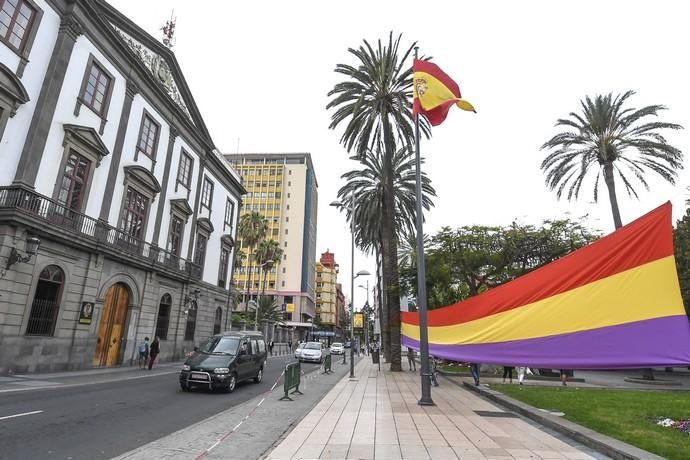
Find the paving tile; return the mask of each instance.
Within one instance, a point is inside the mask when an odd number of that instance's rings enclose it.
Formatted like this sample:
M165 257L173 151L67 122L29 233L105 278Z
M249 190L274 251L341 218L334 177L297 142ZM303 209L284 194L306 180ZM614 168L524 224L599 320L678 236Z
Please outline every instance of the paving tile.
M432 447L427 447L428 455L434 460L456 460L459 458L451 447L438 447L434 446Z
M347 459L364 460L374 460L374 444L351 444L347 455Z
M403 460L432 460L432 459L427 452L426 448L421 446L405 445L400 446L401 449Z
M377 444L375 447L375 460L402 460L402 456L401 449L399 445L391 444Z
M320 458L321 453L324 448L324 444L305 444L294 454L293 458L306 459L316 459Z
M349 443L339 444L334 444L328 443L324 448L320 456L321 459L328 459L332 460L339 459L346 459L349 448Z

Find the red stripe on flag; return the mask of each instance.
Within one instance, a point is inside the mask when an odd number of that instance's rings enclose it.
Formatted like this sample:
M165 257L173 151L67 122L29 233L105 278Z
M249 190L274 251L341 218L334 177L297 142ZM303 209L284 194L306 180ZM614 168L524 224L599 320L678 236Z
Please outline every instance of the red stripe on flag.
M461 95L459 87L455 81L453 80L435 64L428 61L424 61L415 59L413 65L413 72L421 71L429 74L433 76L446 86L457 98L461 98Z
M514 280L479 295L443 308L428 311L428 326L444 326L460 324L523 306L585 285L647 263L672 255L674 250L672 237L671 204L667 203L612 233L562 258ZM401 321L408 324L419 325L419 313L401 312Z

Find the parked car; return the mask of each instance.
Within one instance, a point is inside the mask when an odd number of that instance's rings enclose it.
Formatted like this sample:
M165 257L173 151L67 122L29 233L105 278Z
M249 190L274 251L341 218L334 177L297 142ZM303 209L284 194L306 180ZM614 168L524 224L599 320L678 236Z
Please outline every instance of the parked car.
M301 342L297 344L297 348L295 349L295 353L294 355L296 359L299 359L303 348L305 344L304 342Z
M337 355L344 354L344 347L342 343L338 342L335 342L331 344L330 349L330 353L333 355Z
M262 379L267 357L267 348L261 333L250 331L227 332L213 336L186 360L179 375L180 386L183 391L188 391L195 387L199 387L226 392L233 392L238 382L251 379L256 383L260 383Z
M299 360L301 362L315 362L322 363L324 354L321 342L307 342L303 348L300 355Z

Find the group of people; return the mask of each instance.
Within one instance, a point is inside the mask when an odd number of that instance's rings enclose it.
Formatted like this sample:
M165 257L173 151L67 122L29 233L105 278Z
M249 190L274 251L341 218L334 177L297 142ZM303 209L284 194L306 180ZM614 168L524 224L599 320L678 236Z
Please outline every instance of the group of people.
M138 363L140 369L148 367L148 370L151 370L156 359L156 358L160 352L160 339L157 335L149 345L149 337L145 337L144 342L141 343L138 348L139 356Z
M479 386L480 382L480 364L476 363L470 363L470 369L474 380L475 386ZM522 385L526 374L531 372L527 366L517 366L517 377L519 385ZM503 366L503 383L506 384L506 378L508 378L511 385L512 383L514 366ZM560 381L563 386L567 386L567 381L568 375L572 375L572 370L568 369L560 369Z

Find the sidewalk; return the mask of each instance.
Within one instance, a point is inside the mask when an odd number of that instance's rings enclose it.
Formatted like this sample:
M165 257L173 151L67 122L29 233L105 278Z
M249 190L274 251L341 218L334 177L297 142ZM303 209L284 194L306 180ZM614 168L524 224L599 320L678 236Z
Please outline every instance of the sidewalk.
M575 459L606 458L557 434L551 434L544 429L524 419L503 410L481 398L449 382L434 388L432 394L436 406L418 406L417 401L420 394L420 379L417 373L379 371L367 357L357 364L356 379L343 378L266 458L273 459L415 459L530 459L544 458Z

